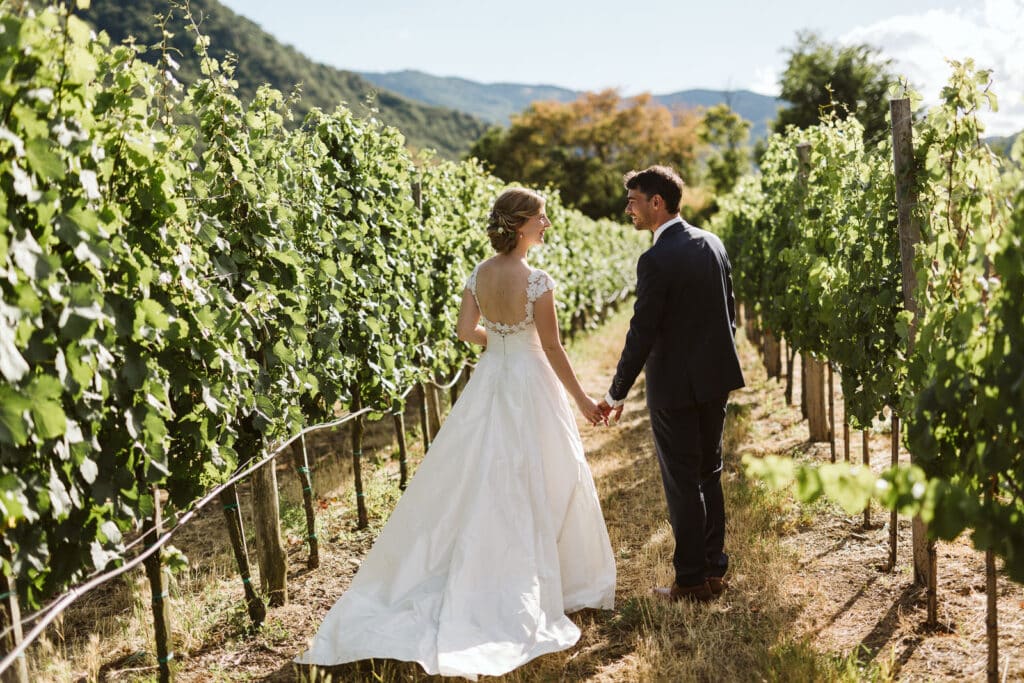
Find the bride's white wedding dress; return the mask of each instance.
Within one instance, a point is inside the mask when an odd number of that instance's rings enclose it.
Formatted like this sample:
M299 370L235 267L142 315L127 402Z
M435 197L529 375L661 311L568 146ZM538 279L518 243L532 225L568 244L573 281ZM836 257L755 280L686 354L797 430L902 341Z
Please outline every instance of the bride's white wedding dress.
M576 643L581 632L564 614L586 607L612 609L615 583L614 560L596 492L567 395L545 357L533 320L533 302L555 284L542 270L532 270L529 279L525 320L515 326L480 320L487 331L487 346L472 376L350 586L328 613L309 650L295 660L303 664L332 665L374 657L418 662L429 674L474 676L503 674L542 654L566 649ZM475 298L477 266L466 285Z

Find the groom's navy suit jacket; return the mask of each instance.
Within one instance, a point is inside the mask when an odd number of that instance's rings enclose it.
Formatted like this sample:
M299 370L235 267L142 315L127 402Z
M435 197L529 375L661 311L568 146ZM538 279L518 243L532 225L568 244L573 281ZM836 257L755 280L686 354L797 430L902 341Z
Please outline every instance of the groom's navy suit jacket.
M734 342L736 316L730 263L723 245L717 236L681 221L666 227L655 244L640 257L637 266L637 291L634 312L625 344L609 394L615 400L623 400L646 362L646 391L648 408L655 409L686 407L725 397L730 391L745 386Z

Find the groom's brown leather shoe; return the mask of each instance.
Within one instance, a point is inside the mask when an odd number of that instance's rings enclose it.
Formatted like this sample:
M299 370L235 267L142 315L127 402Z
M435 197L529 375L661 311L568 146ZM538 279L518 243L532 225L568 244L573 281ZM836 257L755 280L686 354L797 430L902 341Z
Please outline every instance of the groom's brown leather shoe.
M678 602L682 600L686 600L694 602L706 602L711 600L715 597L711 589L706 581L695 586L681 587L674 581L670 588L659 587L652 590L654 596L670 602Z
M713 595L716 597L720 596L729 585L728 581L723 577L716 577L713 576L707 577L706 581Z

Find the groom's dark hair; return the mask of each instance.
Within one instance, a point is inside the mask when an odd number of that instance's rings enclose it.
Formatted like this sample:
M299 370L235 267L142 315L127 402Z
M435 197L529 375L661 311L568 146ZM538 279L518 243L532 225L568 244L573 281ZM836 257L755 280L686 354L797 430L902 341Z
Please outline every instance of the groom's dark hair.
M684 184L680 176L670 166L656 165L640 171L629 171L623 178L624 185L627 190L638 190L649 198L656 194L662 197L669 213L678 213Z

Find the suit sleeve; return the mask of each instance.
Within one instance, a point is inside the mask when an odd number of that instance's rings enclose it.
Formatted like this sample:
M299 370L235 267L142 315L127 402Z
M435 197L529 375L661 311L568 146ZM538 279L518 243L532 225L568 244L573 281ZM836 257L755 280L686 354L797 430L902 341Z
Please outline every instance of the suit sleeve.
M608 393L616 402L625 398L645 363L656 338L662 318L668 290L668 284L664 274L659 271L648 251L639 260L637 266L637 291L633 314L623 350L620 356L615 376Z
M737 328L736 322L737 318L736 313L736 308L731 271L732 271L731 264L726 254L724 259L725 267L725 276L727 293L728 314L734 338Z

